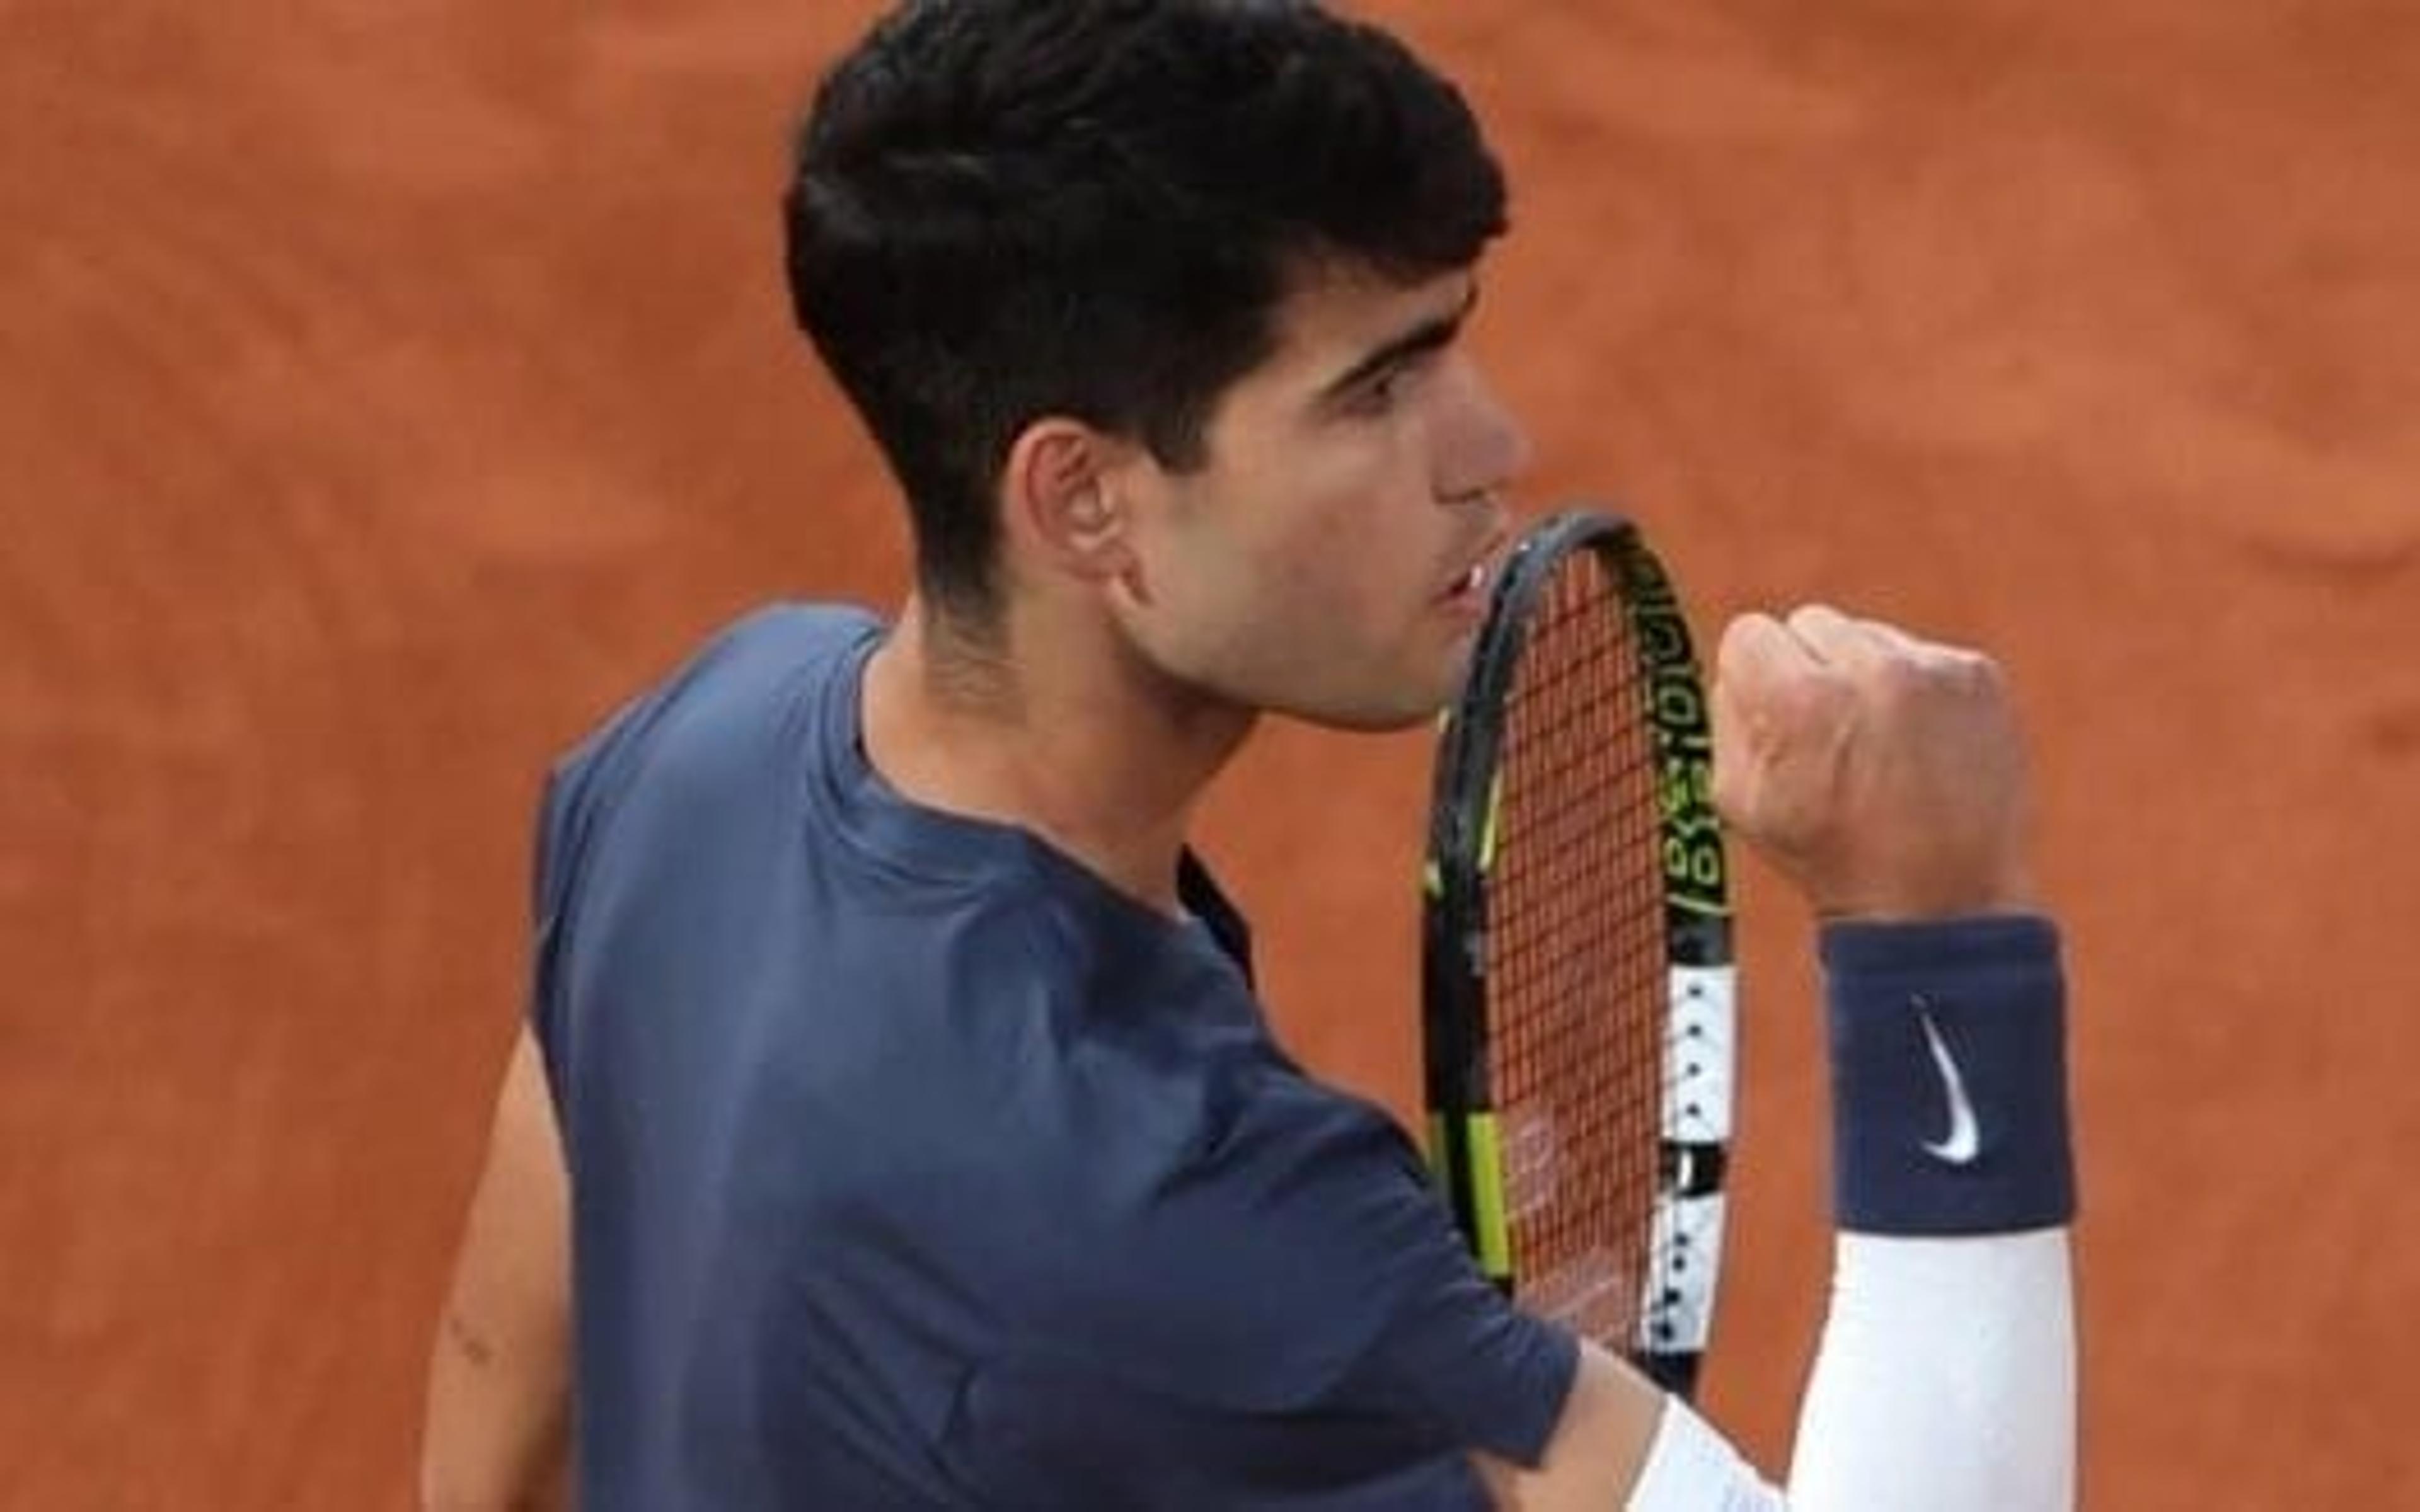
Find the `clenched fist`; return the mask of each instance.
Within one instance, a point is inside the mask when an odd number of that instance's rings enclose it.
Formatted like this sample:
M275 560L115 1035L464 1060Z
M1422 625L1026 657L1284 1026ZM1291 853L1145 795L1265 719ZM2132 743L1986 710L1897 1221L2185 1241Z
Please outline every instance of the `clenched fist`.
M1755 613L1733 621L1720 641L1714 695L1714 797L1727 824L1790 876L1823 918L1894 920L2032 910L2036 904L2026 860L2027 790L2021 733L2000 672L1988 656L1922 640L1886 625L1811 606L1780 620Z

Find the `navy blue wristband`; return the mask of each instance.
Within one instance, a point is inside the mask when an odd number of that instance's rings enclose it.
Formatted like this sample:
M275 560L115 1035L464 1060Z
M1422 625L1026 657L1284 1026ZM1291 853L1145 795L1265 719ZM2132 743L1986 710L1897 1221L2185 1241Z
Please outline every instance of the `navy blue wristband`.
M2064 1053L2064 987L2055 925L2034 916L1996 916L1907 923L1838 923L1823 931L1833 1084L1835 1220L1841 1228L1880 1234L1950 1235L2020 1231L2067 1224L2076 1209Z

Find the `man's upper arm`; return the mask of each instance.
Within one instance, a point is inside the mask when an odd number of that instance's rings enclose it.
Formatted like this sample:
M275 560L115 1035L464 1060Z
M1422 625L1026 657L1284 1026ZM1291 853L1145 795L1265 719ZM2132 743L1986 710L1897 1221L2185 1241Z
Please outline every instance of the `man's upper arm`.
M486 1163L478 1181L430 1366L422 1471L424 1505L432 1508L535 1506L561 1474L567 1421L570 1349L567 1184L554 1112L535 1036L524 1026L514 1050L496 1105Z
M1280 1085L1225 1133L1199 1191L1218 1197L1165 1232L1194 1257L1168 1255L1163 1273L1192 1278L1192 1290L1215 1302L1195 1322L1202 1340L1170 1351L1186 1365L1189 1387L1244 1412L1307 1407L1344 1422L1388 1418L1439 1457L1489 1455L1509 1463L1538 1463L1574 1396L1580 1344L1567 1331L1521 1313L1480 1272L1416 1150L1383 1112L1302 1083ZM1271 1393L1255 1400L1245 1381Z
M1597 1512L1623 1504L1646 1460L1664 1405L1663 1396L1652 1384L1610 1353L1592 1344L1582 1344L1578 1368L1540 1464L1527 1468L1483 1454L1472 1459L1497 1507L1516 1512L1558 1512L1566 1508Z

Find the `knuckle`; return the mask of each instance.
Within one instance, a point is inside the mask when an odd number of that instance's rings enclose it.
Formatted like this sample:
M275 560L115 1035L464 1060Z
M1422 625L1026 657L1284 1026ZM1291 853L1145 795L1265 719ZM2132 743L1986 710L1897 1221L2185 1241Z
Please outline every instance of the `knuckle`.
M1989 691L1996 692L2004 690L2009 686L2005 670L1994 657L1977 650L1961 653L1960 665L1966 678L1975 686Z
M1867 676L1872 694L1879 702L1895 706L1920 699L1935 680L1934 672L1925 660L1916 656L1900 653L1879 657L1869 664Z
M1947 697L1968 706L1980 709L2005 706L2009 702L2005 676L1997 663L1989 656L1977 653L1962 653L1943 664L1942 678Z
M1854 692L1848 676L1831 667L1810 666L1797 674L1778 682L1770 691L1768 704L1776 722L1794 728L1825 719L1854 701Z

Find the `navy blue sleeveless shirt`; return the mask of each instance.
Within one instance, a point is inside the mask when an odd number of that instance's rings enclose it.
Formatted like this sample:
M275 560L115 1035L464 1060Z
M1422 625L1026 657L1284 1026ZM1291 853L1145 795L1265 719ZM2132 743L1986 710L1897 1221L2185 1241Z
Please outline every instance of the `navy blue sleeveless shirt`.
M1573 1339L1515 1311L1477 1273L1411 1146L1380 1109L1313 1082L1273 1043L1250 984L1244 926L1188 857L1186 921L1143 907L1030 833L908 803L867 763L859 734L861 671L883 626L857 609L784 606L744 620L572 749L551 772L539 838L535 1016L573 1187L578 1499L590 1512L821 1508L1462 1508L1484 1504L1467 1454L1536 1460L1576 1369Z

